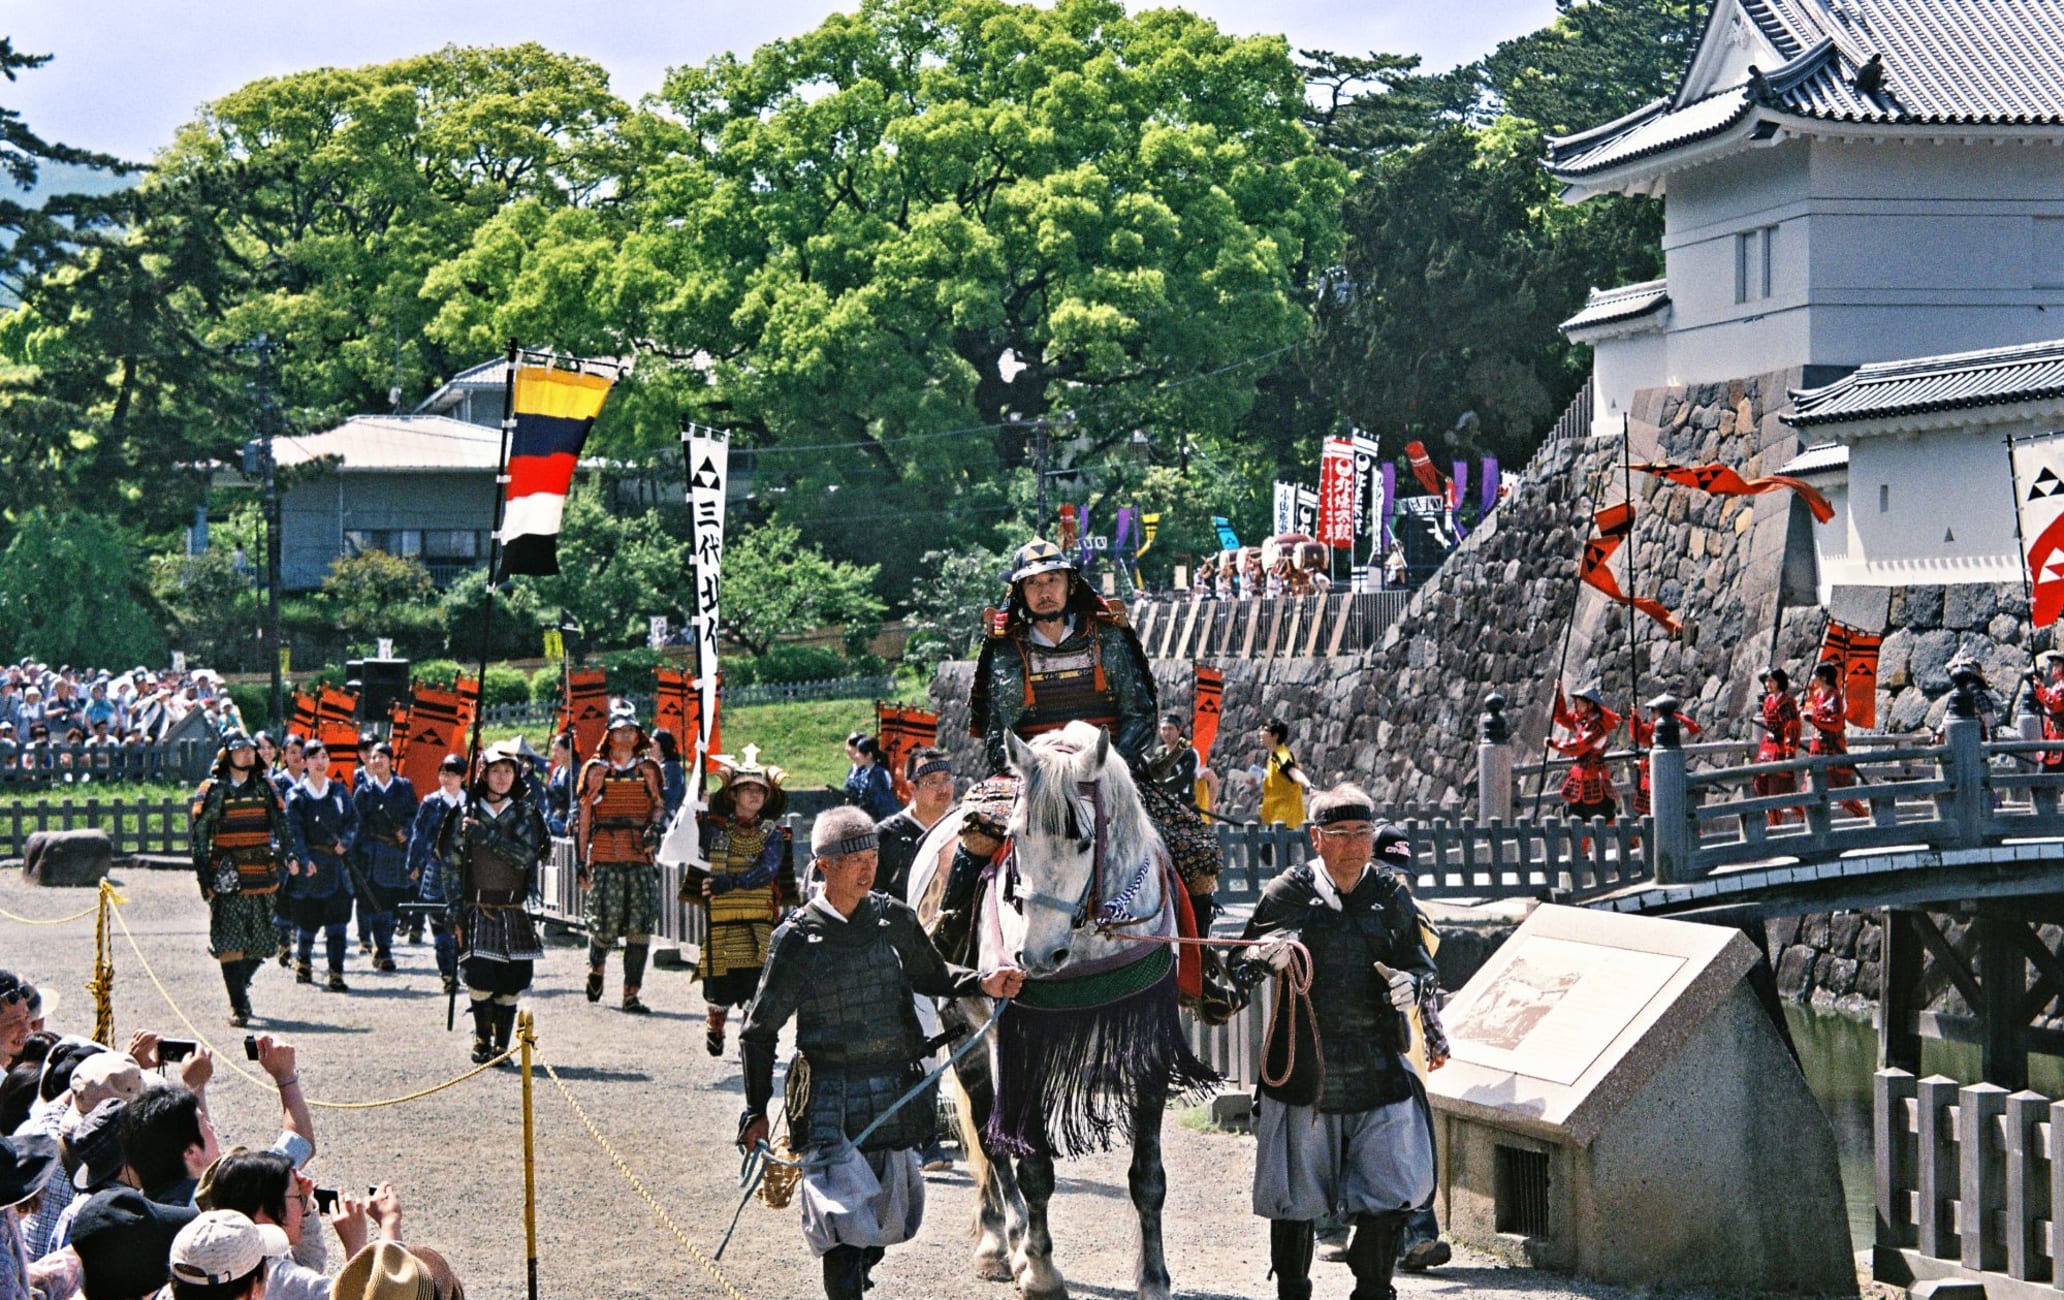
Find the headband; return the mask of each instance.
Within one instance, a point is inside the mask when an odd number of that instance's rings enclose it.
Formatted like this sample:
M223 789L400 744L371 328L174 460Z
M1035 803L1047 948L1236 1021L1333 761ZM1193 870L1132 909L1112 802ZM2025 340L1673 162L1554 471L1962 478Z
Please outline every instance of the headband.
M950 772L951 766L950 761L942 757L925 761L915 767L911 774L910 779L913 783L933 774L941 772Z
M876 832L870 830L863 833L850 836L813 850L813 854L819 861L853 854L877 850L879 841Z
M1336 822L1357 821L1375 821L1374 809L1368 804L1351 803L1330 807L1318 813L1314 821L1321 825L1328 825Z

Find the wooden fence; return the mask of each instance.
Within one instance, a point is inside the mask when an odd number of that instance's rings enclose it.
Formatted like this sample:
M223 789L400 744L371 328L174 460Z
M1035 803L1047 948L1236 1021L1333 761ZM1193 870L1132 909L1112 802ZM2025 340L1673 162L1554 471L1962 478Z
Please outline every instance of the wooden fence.
M170 782L195 785L205 777L218 749L213 740L186 739L174 742L143 745L25 744L0 740L0 795L24 789L112 782Z
M184 800L163 798L152 800L95 797L32 803L14 803L0 806L0 857L21 858L29 835L37 832L96 828L108 831L116 854L187 855L190 808Z
M1144 598L1133 603L1129 615L1149 658L1252 659L1349 655L1375 648L1402 615L1413 593L1403 590L1358 593L1339 591L1308 596L1196 601L1180 598Z

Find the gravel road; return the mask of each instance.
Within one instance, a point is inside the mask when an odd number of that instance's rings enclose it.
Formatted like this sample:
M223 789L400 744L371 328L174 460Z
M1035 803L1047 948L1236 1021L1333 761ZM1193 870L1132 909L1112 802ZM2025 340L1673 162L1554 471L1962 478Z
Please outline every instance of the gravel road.
M583 1000L581 950L554 945L526 1004L536 1015L539 1048L598 1127L697 1248L713 1251L738 1201L731 1137L742 1102L735 1038L721 1062L703 1052L700 995L685 971L656 971L643 994L656 1013L639 1019L616 1012L617 964L601 1007ZM444 1248L476 1297L521 1297L525 1273L521 1091L514 1070L498 1070L415 1103L369 1110L318 1110L317 1181L346 1187L393 1179L404 1197L406 1238ZM397 973L376 975L354 949L347 970L351 993L327 994L268 964L253 988L260 1028L300 1045L302 1077L315 1100L353 1101L405 1095L465 1071L470 1040L462 1004L459 1031L447 1034L430 948L402 946ZM727 1295L661 1224L541 1072L535 1085L540 1295L584 1298ZM1167 1248L1178 1294L1197 1298L1269 1297L1266 1226L1247 1211L1252 1140L1170 1123ZM218 969L205 955L206 911L186 873L133 868L118 873L124 917L159 979L205 1035L242 1066L241 1033L228 1028ZM1052 1215L1059 1262L1076 1297L1129 1297L1133 1240L1120 1154L1065 1165ZM963 1229L972 1193L964 1171L929 1175L928 1223L917 1242L893 1249L877 1273L877 1296L1010 1298L1009 1287L972 1279ZM818 1266L803 1248L794 1210L774 1211L749 1204L720 1268L736 1291L754 1299L820 1295ZM93 958L92 920L34 928L0 917L0 964L58 991L55 1028L90 1033L92 1010L83 989ZM1634 1294L1460 1253L1448 1267L1399 1279L1401 1296L1616 1297ZM117 928L115 935L115 1019L118 1042L139 1028L184 1032ZM225 1143L266 1144L273 1137L277 1105L271 1093L221 1068L212 1090ZM35 917L63 916L91 903L88 891L34 889L10 871L0 875L0 909ZM1342 1300L1352 1287L1344 1264L1321 1262L1315 1270L1319 1300Z

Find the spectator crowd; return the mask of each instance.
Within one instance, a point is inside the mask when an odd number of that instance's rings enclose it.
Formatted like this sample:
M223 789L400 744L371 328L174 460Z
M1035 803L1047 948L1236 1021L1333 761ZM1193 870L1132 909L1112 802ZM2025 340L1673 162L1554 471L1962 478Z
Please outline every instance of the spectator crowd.
M393 1297L463 1300L464 1289L446 1259L428 1247L405 1243L401 1200L391 1183L364 1194L319 1186L308 1171L319 1150L293 1044L267 1034L248 1037L244 1049L277 1089L278 1114L217 1114L210 1086L217 1066L206 1046L140 1031L121 1049L46 1024L42 997L32 984L8 970L0 975L0 1233L0 1300L388 1300ZM236 1130L253 1134L262 1145L238 1144Z
M156 764L148 749L170 735L189 715L200 714L212 735L243 729L243 721L221 678L208 668L152 670L139 665L125 672L48 665L28 658L0 669L0 780L61 783L152 778Z

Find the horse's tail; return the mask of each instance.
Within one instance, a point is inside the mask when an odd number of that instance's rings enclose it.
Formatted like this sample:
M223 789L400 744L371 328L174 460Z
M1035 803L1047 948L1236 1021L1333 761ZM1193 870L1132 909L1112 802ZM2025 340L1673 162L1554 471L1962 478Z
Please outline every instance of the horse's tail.
M955 1070L946 1071L956 1131L966 1159L968 1173L979 1195L972 1204L968 1235L973 1239L981 1237L985 1204L993 1211L1000 1210L988 1160L981 1143L979 1126L975 1117L972 1097Z

